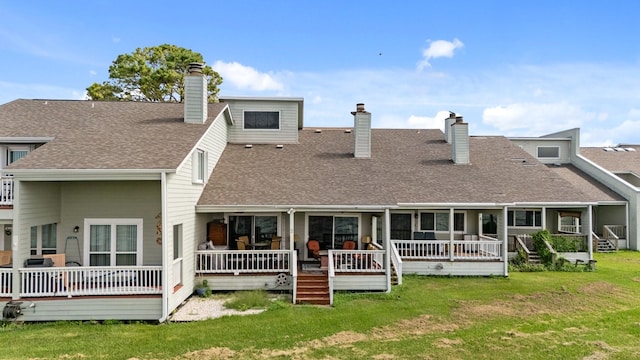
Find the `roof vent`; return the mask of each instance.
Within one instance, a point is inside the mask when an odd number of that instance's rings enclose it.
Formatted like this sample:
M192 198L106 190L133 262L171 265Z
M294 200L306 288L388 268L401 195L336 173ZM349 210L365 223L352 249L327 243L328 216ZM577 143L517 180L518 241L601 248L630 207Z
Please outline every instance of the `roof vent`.
M245 148L249 149L252 148L252 144L247 144L246 143Z
M623 152L626 150L623 148L617 147L613 149L616 151L619 152Z
M313 132L318 133L322 133L322 129L315 129L315 131Z
M349 134L353 132L352 131L351 129L345 129L344 132Z
M635 152L636 150L637 149L633 148L627 147L629 148L625 148L626 151L631 152Z
M607 152L611 152L615 150L614 149L610 147L604 147L603 150Z
M277 143L276 148L281 149L285 146L282 144L278 144Z

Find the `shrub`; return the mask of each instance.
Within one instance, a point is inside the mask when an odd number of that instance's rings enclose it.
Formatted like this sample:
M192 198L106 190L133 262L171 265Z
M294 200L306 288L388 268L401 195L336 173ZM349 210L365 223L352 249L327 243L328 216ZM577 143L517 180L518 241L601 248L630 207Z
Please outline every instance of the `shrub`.
M550 236L550 243L554 250L558 252L575 252L579 251L579 247L580 239L574 237L554 236Z
M531 234L533 241L533 245L536 251L545 265L550 265L553 261L552 254L550 250L544 242L551 243L551 235L547 229Z

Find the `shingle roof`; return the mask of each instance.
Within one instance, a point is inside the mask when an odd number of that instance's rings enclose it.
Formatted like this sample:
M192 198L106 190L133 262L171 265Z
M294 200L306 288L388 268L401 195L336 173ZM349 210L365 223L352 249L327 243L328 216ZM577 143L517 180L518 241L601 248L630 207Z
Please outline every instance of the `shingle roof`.
M632 172L639 176L640 176L640 145L624 145L623 148L631 148L637 151L606 151L601 147L585 147L580 149L580 153L587 158L606 169L613 172Z
M224 109L225 104L210 104L208 110L209 118L205 124L185 124L183 120L183 104L167 103L72 101L57 100L17 100L0 106L0 137L50 137L54 139L41 146L7 168L10 169L176 169L209 126L214 118Z
M451 147L444 140L443 132L436 130L406 130L372 129L372 157L368 159L357 159L353 157L354 134L339 130L323 129L322 134L305 128L299 132L299 144L278 149L273 145L255 145L249 150L241 144L229 144L212 174L198 205L222 206L227 205L391 205L402 203L494 203L517 202L570 202L593 201L592 197L580 191L504 137L470 137L471 165L456 165L451 162Z
M624 201L624 198L613 191L574 166L566 164L567 165L547 165L551 170L561 176L568 181L575 187L584 193L590 196L593 201Z

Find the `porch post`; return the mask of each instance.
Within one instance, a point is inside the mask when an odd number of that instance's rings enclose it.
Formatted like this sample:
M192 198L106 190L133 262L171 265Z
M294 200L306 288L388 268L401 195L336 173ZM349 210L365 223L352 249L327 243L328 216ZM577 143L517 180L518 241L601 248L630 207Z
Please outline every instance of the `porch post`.
M169 314L169 297L171 293L169 290L170 286L173 291L172 281L173 275L173 256L171 255L173 248L173 231L170 239L169 234L169 229L167 209L167 177L166 172L162 171L161 174L161 231L162 245L161 247L162 271L161 275L162 279L162 316L159 320L159 322L164 322L167 318Z
M502 213L503 212L502 219L503 217L502 226L502 231L504 239L503 240L503 246L502 253L504 268L504 276L508 276L508 207L504 205Z
M546 207L543 206L541 210L541 225L543 230L545 229L549 230L546 225Z
M450 208L449 211L449 243L450 241L449 248L449 260L453 262L454 253L453 249L454 245L454 208Z
M12 299L16 300L20 298L20 290L21 285L19 269L20 265L24 259L20 254L21 253L20 246L20 235L22 234L21 217L20 187L21 182L14 179L13 188L13 217L11 246L12 256Z
M295 244L295 240L294 238L295 236L294 231L295 233L294 222L294 218L295 210L291 207L287 212L289 216L289 243L290 241L289 249L292 253L294 250Z
M390 229L390 211L387 207L384 214L385 218L384 227L384 241L383 246L386 251L385 256L385 268L387 288L386 292L389 293L391 290L391 262L390 258L391 254ZM372 229L372 233L375 233L376 229Z
M592 217L593 219L592 210L592 205L588 205L588 215L587 213L588 228L589 230L587 235L589 260L593 260L593 236L592 238L593 231L591 231L592 225Z

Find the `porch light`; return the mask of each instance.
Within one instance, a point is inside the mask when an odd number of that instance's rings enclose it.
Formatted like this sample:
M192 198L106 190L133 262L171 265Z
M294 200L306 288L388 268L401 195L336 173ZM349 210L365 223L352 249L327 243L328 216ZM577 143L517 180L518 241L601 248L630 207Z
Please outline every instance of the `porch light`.
M78 233L79 231L79 226L76 225L73 229L74 234L75 233Z

